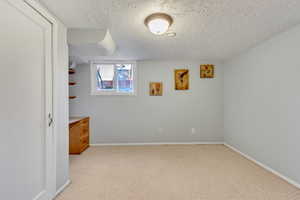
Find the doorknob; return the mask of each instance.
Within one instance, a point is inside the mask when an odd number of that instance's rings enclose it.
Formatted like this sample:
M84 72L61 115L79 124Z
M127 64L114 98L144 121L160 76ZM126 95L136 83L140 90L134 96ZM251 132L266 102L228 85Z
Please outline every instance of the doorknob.
M48 115L48 126L50 127L53 123L53 118L50 112Z

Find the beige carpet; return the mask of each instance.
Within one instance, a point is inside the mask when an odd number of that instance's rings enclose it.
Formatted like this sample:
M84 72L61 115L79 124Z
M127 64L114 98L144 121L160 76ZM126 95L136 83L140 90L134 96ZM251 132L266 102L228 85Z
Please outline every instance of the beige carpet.
M142 146L120 147L91 147L86 152L79 156L71 156L71 177L72 183L62 194L57 197L57 200L300 200L300 190L241 156L223 145L176 145L172 146Z

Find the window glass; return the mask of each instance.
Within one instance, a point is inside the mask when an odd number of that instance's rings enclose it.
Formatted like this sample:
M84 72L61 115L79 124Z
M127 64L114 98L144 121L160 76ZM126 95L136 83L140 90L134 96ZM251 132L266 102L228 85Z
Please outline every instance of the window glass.
M114 76L115 78L114 69L114 65L108 64L104 64L102 65L97 65L97 89L100 90L110 90L114 89Z
M93 80L92 82L94 83L92 87L93 88L97 90L93 93L98 92L98 94L101 94L101 92L105 92L107 94L111 94L115 93L124 94L128 93L129 94L133 94L135 93L134 88L135 78L134 69L134 65L132 64L118 63L109 63L107 64L98 64L94 65L93 72L96 72L95 76L96 78L96 84Z
M133 88L133 83L132 68L131 64L117 64L116 66L117 80L118 90L121 92L131 92Z

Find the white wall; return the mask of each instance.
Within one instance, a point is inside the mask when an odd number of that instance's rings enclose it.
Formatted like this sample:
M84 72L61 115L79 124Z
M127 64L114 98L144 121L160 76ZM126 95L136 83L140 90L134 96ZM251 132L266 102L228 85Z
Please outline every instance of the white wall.
M300 26L281 34L265 42L227 63L225 69L225 85L224 96L225 116L224 120L225 128L225 141L236 148L293 180L300 183L300 162L299 158L300 152L300 88Z
M156 142L216 142L223 141L223 70L221 65L217 64L216 69L216 78L211 80L205 79L200 79L199 65L207 62L195 61L149 61L145 62L138 62L138 94L136 97L112 96L90 96L90 69L89 65L78 66L75 78L79 85L71 89L71 94L77 95L79 99L71 101L70 106L70 116L76 116L87 115L91 117L91 143L136 143L143 142L147 143ZM174 68L190 68L190 91L174 91ZM149 81L163 81L164 85L164 95L161 97L149 97ZM195 128L196 132L192 134L191 128Z

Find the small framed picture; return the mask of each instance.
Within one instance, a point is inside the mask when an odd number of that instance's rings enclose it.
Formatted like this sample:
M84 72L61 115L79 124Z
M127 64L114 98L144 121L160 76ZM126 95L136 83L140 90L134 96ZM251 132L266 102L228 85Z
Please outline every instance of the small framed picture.
M149 87L149 95L152 96L162 96L163 94L163 83L161 82L150 82Z
M187 69L179 69L174 71L175 85L175 90L189 90L189 70Z
M214 65L210 64L206 64L204 65L200 65L200 78L214 78Z

